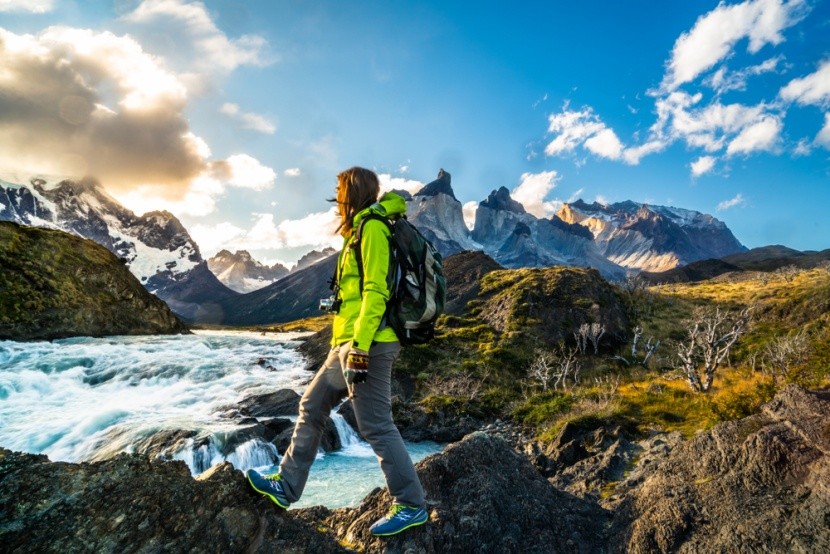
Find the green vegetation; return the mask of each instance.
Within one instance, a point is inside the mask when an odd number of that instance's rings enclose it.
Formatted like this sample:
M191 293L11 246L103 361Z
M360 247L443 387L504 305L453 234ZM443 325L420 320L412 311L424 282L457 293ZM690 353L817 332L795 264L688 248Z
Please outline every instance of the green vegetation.
M467 315L441 317L436 340L427 346L404 349L398 368L414 378L420 403L427 411L507 418L534 430L541 440L551 440L566 421L587 425L616 424L635 433L656 429L679 432L688 437L717 423L749 416L788 382L812 388L830 387L830 272L826 268L797 271L791 274L747 273L723 276L705 282L644 287L614 288L600 281L591 271L565 267L495 271L484 277L478 298L469 303ZM717 308L731 312L751 306L752 321L716 373L711 391L704 393L693 392L683 373L677 372L677 345L688 338L689 321L698 308ZM574 331L583 323L601 322L607 329L599 356L590 349L576 354L578 382L563 380L554 388L554 380L532 375L530 369L541 353L560 353L575 352ZM644 365L642 361L645 342L661 344ZM633 327L641 328L640 349L632 355ZM790 349L777 348L785 343Z
M183 332L187 329L173 315L162 301L147 292L119 259L100 245L61 231L28 227L0 221L0 337L15 340L49 339L79 335L92 335Z

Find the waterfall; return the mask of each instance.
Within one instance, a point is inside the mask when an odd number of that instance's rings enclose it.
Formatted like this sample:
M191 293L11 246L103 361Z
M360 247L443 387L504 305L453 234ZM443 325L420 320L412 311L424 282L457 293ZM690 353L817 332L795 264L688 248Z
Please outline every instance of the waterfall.
M370 457L374 457L375 455L369 444L361 439L355 430L346 421L342 415L336 412L332 412L330 416L336 427L341 444L341 448L340 453L350 456Z
M209 443L196 448L192 439L188 440L184 448L171 457L175 460L180 460L185 462L194 476L202 473L214 465L225 461L229 462L237 469L243 471L249 468L256 467L274 466L278 463L279 457L276 447L272 444L256 439L250 440L240 445L231 453L226 456L222 455L211 436Z

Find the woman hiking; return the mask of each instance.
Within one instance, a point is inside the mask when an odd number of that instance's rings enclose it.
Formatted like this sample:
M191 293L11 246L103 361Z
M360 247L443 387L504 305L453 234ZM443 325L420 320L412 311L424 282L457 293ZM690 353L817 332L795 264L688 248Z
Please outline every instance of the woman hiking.
M386 516L373 524L369 530L376 536L390 536L426 522L428 517L423 489L400 434L392 419L391 406L391 367L401 348L394 330L382 324L390 289L391 274L390 231L383 221L369 217L363 224L359 244L355 242L355 235L363 220L371 215L389 218L401 216L407 211L404 199L395 193L387 193L378 200L379 182L376 174L368 169L353 167L338 174L336 200L340 216L339 232L344 238L344 245L338 259L333 310L332 349L303 395L292 439L276 474L265 476L251 469L246 472L250 485L258 492L268 497L280 508L286 508L301 497L312 464L317 453L327 416L333 407L349 395L359 430L378 458L394 503ZM358 264L362 260L362 284Z

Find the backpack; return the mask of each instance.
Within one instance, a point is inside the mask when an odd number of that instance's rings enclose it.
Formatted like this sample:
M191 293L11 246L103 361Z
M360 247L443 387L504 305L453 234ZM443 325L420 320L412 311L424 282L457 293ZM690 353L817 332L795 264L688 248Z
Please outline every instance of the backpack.
M390 288L391 294L381 326L385 323L395 331L403 346L427 343L434 337L436 320L443 311L446 298L446 282L443 272L442 257L432 243L417 230L404 216L391 220L381 216L370 214L359 223L354 242L360 281L360 291L363 291L363 271L360 247L363 227L368 219L376 219L385 223L390 231Z

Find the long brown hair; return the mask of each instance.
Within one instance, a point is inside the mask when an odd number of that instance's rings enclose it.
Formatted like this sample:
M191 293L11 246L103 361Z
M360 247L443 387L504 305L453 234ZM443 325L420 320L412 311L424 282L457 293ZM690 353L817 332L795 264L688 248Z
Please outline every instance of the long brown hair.
M338 184L336 198L331 200L337 202L341 218L340 224L337 229L342 236L348 236L352 233L354 216L377 201L380 189L378 177L373 171L359 167L351 167L337 175Z

